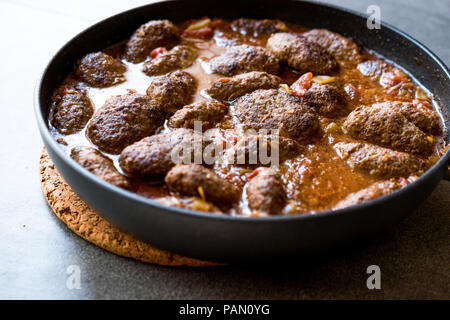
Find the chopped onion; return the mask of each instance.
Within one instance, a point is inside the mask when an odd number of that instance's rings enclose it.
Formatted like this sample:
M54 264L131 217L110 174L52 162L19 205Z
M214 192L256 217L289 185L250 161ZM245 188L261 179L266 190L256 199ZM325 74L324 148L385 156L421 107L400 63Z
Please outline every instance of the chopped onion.
M293 200L288 200L286 205L283 210L283 214L287 215L292 214L296 214L297 212L297 205L295 201Z
M278 22L276 26L278 30L279 29L280 31L287 32L289 30L286 24L285 23L280 21L281 22Z
M202 200L206 201L206 199L202 185L201 187L200 185L197 189L197 190L199 194L202 199Z
M317 75L319 76L314 76L312 79L313 82L320 84L324 84L331 83L335 81L335 77L328 76L324 75Z
M341 127L334 122L332 122L326 127L325 132L329 134L334 133L342 133L342 131Z
M428 102L429 98L427 94L422 88L418 87L417 88L415 94L415 98L421 100L427 100Z
M196 21L189 25L189 26L185 29L189 31L196 30L206 27L207 27L211 25L211 20L208 18L203 18L201 19Z
M280 84L280 88L287 93L291 93L291 91L290 87L286 84Z

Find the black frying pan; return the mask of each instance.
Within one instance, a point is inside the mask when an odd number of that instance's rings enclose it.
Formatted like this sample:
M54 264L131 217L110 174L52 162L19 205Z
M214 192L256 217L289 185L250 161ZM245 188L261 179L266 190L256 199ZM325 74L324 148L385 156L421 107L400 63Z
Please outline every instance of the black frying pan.
M246 17L263 18L275 18L309 27L326 28L352 38L365 47L374 50L410 71L425 87L432 88L442 107L447 129L449 127L450 93L449 71L443 63L425 47L404 33L384 23L380 30L369 30L366 26L366 17L358 13L322 4L294 1L242 1L230 0L224 1L198 0L188 1L176 0L148 5L119 14L94 25L71 40L54 56L43 73L36 90L35 107L39 129L50 156L65 179L83 200L107 219L123 230L158 247L192 257L220 261L241 261L271 258L288 255L296 255L321 249L373 234L394 225L412 211L424 200L447 173L450 156L449 151L429 170L415 182L393 193L356 206L336 211L302 215L255 218L220 216L163 206L107 183L82 168L66 155L48 131L47 120L52 92L73 69L76 60L87 53L99 50L128 38L137 27L149 20L166 18L176 22L203 16L230 18Z

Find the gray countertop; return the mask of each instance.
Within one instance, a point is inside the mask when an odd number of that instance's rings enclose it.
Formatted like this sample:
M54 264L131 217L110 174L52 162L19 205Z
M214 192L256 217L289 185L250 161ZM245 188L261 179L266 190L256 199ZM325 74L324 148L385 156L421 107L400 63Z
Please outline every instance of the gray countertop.
M443 181L423 205L392 231L373 240L305 263L287 261L274 261L272 265L236 266L201 269L164 267L146 264L113 255L94 246L72 233L50 211L41 192L38 174L38 162L42 145L32 112L32 96L36 79L48 59L57 49L78 32L95 22L113 14L149 2L136 0L112 4L109 0L60 1L0 0L1 58L0 98L3 115L0 119L2 138L0 153L0 215L0 298L50 299L171 298L227 299L292 298L450 298L450 279L448 269L450 262L450 197L450 183ZM380 5L383 20L407 32L433 50L446 64L450 66L450 2L437 0L409 1L344 0L328 2L364 12L370 4ZM381 290L368 290L366 286L366 268L372 264L380 266L382 275ZM67 289L67 267L76 264L81 270L81 289Z

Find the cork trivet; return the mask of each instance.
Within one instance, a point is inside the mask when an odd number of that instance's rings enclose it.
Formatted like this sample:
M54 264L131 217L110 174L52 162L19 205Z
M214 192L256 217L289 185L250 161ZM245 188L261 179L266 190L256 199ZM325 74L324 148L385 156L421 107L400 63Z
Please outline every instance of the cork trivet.
M39 168L42 188L45 197L49 205L57 217L65 223L68 228L86 240L106 250L115 254L149 263L170 266L186 266L197 267L216 266L220 264L181 256L164 250L158 249L127 234L119 230L97 214L94 210L87 206L63 179L57 170L44 147L40 159L40 164Z

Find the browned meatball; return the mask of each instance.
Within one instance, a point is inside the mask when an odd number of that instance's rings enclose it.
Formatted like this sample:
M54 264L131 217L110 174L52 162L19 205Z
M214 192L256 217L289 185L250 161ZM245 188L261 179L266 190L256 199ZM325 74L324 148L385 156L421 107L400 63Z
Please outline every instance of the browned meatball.
M299 155L303 150L302 146L292 139L280 136L268 135L264 136L256 135L247 135L242 138L231 148L226 153L226 159L229 164L252 166L256 165L259 166L276 166L285 160ZM279 162L277 163L272 163L272 160Z
M404 152L400 152L370 144L360 143L346 143L342 142L334 145L334 147L342 159L346 160L351 167L366 172L371 175L385 177L387 178L394 177L408 176L413 173L425 169L425 163L417 157Z
M134 63L138 63L144 61L151 52L154 49L158 47L166 47L170 48L177 44L179 40L179 30L174 24L167 20L154 20L140 26L133 34L128 42L127 42L124 55L127 60Z
M190 129L179 128L167 133L163 133L147 137L125 148L120 155L119 162L122 169L127 175L141 179L146 179L159 178L165 175L176 163L189 163L198 158L202 159L202 153L205 142ZM182 151L186 152L183 155Z
M130 187L130 182L125 176L121 175L115 167L111 159L108 158L95 149L91 147L85 146L77 146L71 150L71 157L78 163L89 171L103 180L119 187L126 189Z
M374 199L381 196L386 195L402 187L403 186L398 180L393 179L374 183L366 188L356 192L349 195L344 199L339 202L335 205L334 209L339 209L359 204L360 203Z
M90 122L87 129L87 135L92 142L102 151L114 154L120 153L122 149L136 141L154 133L156 129L164 123L164 118L158 106L148 96L139 94L124 94L109 98L101 108L95 113Z
M206 101L202 100L186 106L179 110L169 119L168 124L171 127L181 127L194 129L194 121L201 121L202 129L207 129L212 127L218 122L222 120L224 116L228 113L228 107L222 103L218 101Z
M242 73L253 71L263 71L274 74L278 73L279 65L278 59L265 49L260 47L245 45L239 45L228 48L224 54L213 58L208 63L210 71L213 73L227 76L231 76Z
M250 36L257 37L261 35L267 35L278 32L283 31L287 31L287 27L284 22L278 20L266 19L261 19L263 20L244 18L240 18L232 21L231 26L232 30L237 32L241 34L249 35Z
M325 84L321 84L313 83L309 89L305 91L304 95L302 97L304 101L314 107L317 112L321 115L329 117L342 116L349 112L347 105L347 100L345 91L341 87L337 85Z
M165 178L165 181L169 189L182 195L193 196L199 196L223 208L229 208L240 199L240 189L218 175L212 170L197 164L184 165L180 164L172 168L167 174Z
M62 89L61 95L57 95L52 105L52 109L50 117L51 124L62 134L66 135L75 133L81 131L92 116L93 112L93 107L90 100L84 91L77 90L70 88Z
M440 119L438 115L434 110L424 107L420 105L416 106L411 103L407 102L395 102L391 101L382 103L386 108L391 108L400 111L407 119L413 123L420 129L426 133L437 135L441 134L442 130L441 123Z
M329 53L339 60L345 60L349 61L358 62L362 60L361 49L354 41L343 36L325 29L313 29L309 31L302 34L308 41L312 42L317 44Z
M252 72L240 74L230 78L223 78L216 81L204 92L214 99L227 101L231 101L247 93L249 93L258 89L273 89L278 88L283 81L282 79L274 75L269 74L265 72L254 71Z
M270 37L267 43L268 48L278 57L280 61L285 63L289 66L303 73L308 72L312 72L318 74L329 74L337 70L338 65L335 59L318 45L309 41L302 36L289 33L276 33Z
M354 138L363 140L401 151L425 155L431 153L434 147L434 141L411 122L399 111L389 107L385 104L381 103L370 106L363 106L359 107L350 113L342 126L348 134Z
M191 101L197 85L196 81L189 73L182 71L175 71L166 75L158 76L151 79L150 84L147 90L147 95L152 98L153 101L160 105L161 109L166 112L174 112Z
M222 213L221 210L211 203L202 199L198 197L193 197L181 198L173 196L167 196L169 197L160 198L156 201L163 205L176 207L190 210L207 212L216 213Z
M126 81L124 74L126 70L126 66L119 61L108 55L102 52L97 52L88 54L81 60L75 72L78 78L92 87L101 87L99 88L107 87Z
M248 205L251 210L264 214L271 215L281 214L282 210L286 203L286 195L280 176L273 170L269 168L258 168L258 174L247 183L246 190L248 201Z
M235 114L237 118L242 124L244 129L270 129L274 130L279 129L279 135L298 140L304 141L312 136L317 130L319 126L318 116L313 109L302 103L295 97L281 90L271 89L269 90L257 90L241 97L236 100L235 107Z
M180 69L186 68L193 64L196 59L198 55L197 50L191 46L183 45L178 45L173 48L165 54L162 54L151 60L144 63L143 69L142 71L149 76L153 76L162 75L175 70Z

